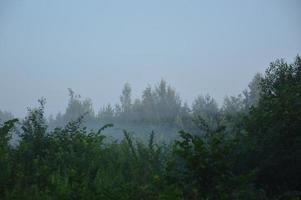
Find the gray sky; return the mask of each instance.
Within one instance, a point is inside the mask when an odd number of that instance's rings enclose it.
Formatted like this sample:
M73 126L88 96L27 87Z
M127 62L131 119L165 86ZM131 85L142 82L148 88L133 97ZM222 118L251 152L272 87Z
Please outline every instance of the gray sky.
M199 94L209 93L220 102L227 95L237 94L243 90L256 72L263 72L270 62L277 58L285 58L290 62L301 50L301 0L226 0L222 1L180 0L138 0L134 1L96 0L0 0L0 109L12 111L16 116L24 116L27 107L37 105L37 99L43 96L47 99L47 114L64 111L68 97L67 88L71 88L84 97L90 97L96 109L105 104L118 102L123 84L128 81L133 88L134 96L138 96L147 85L156 83L162 78L175 87L185 101L190 102Z

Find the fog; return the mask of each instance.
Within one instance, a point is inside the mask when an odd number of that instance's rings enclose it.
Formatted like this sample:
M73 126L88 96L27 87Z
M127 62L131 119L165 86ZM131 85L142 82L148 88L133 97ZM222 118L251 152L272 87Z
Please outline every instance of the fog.
M300 52L301 37L300 12L300 1L233 1L138 1L55 1L33 0L15 1L1 0L0 5L0 88L2 92L0 100L0 109L12 112L15 116L24 117L28 106L36 106L38 98L43 97L47 98L46 115L64 112L67 104L68 94L67 88L71 88L81 95L92 99L95 111L108 103L117 104L124 83L129 82L132 87L133 97L140 97L142 90L150 84L157 84L162 78L177 89L183 100L190 104L197 95L210 93L221 104L226 95L236 95L246 88L256 72L263 72L270 62L278 58L285 58L290 61Z
M301 37L301 0L295 0L150 0L146 1L138 0L0 0L0 199L7 200L45 199L49 200L66 199L175 200L217 199L228 200L237 199L260 200L301 199Z

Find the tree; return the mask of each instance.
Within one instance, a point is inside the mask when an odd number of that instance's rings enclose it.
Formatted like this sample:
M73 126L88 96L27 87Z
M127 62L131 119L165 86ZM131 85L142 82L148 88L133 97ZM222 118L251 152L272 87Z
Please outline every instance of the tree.
M13 169L12 158L11 160L12 154L11 152L12 148L9 143L11 136L12 130L15 124L19 120L15 119L11 119L13 120L6 121L3 126L0 127L0 178L0 197L2 197L7 189L12 184L11 177Z
M91 118L93 118L94 114L92 103L90 99L81 100L81 96L80 95L76 95L73 90L69 88L69 100L68 105L64 114L64 119L65 123L70 122L68 121L73 121L80 117L84 115L86 119Z
M198 96L194 101L192 104L192 109L195 121L196 120L199 120L197 119L202 118L211 129L214 130L217 128L220 118L220 114L219 109L217 103L210 95L205 95L207 96Z
M262 92L257 106L252 108L247 121L247 128L249 139L253 145L253 155L257 155L252 160L252 166L258 168L258 183L263 185L269 194L282 194L293 191L301 191L301 176L300 172L301 160L301 75L301 58L298 56L293 64L288 64L283 60L277 60L270 64L261 83Z
M172 87L167 85L166 81L162 79L159 84L155 87L155 90L153 94L155 101L156 120L165 123L171 124L175 122L177 116L181 110L181 102L180 98Z
M183 195L181 199L255 199L260 199L260 193L253 187L252 182L253 177L252 173L240 174L236 174L234 170L236 163L233 158L236 156L235 151L237 145L237 141L233 139L229 139L221 132L212 132L209 130L205 135L195 136L183 131L180 132L181 138L175 141L173 152L174 157L169 160L167 170L167 178L168 184L174 185L174 187L179 188Z
M108 103L108 105L102 108L103 109L99 111L98 118L101 118L99 119L106 121L104 122L112 123L114 119L114 115L115 113L113 108L110 103L109 105Z
M260 97L261 91L261 82L263 78L261 74L260 73L256 73L256 74L253 78L251 82L250 82L248 86L248 90L246 90L243 92L245 97L245 103L247 107L256 106L258 103Z
M61 127L65 126L68 122L76 120L81 117L84 116L84 118L87 123L85 125L89 124L89 126L93 126L95 124L96 120L91 99L86 99L82 100L80 95L76 94L73 90L69 88L68 90L69 92L69 99L67 107L64 113L58 113L55 119L53 120L49 120L49 126L50 128Z
M124 86L124 87L122 91L122 95L120 96L121 108L123 113L128 113L130 111L132 102L131 101L131 91L132 91L129 83L126 83Z
M141 116L145 122L153 122L154 119L156 119L155 104L155 95L151 87L152 86L148 86L143 92L142 97L142 111Z

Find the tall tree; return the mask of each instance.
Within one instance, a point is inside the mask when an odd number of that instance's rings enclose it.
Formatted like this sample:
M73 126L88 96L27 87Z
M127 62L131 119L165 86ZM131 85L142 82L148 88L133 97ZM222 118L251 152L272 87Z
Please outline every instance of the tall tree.
M243 92L245 97L245 103L247 107L256 106L258 103L260 97L261 89L261 82L263 78L261 74L260 73L256 73L256 74L253 78L251 82L250 82L248 86L248 90L246 90Z
M298 56L293 64L288 64L283 60L277 60L269 65L261 84L262 91L258 106L252 108L247 123L247 130L249 135L249 139L255 146L253 150L256 156L253 160L253 165L259 170L258 178L258 182L263 185L270 194L276 194L294 191L301 191L301 175L300 171L301 161L301 58Z
M162 79L159 84L155 87L155 91L153 96L155 97L155 108L156 112L157 120L162 122L165 123L174 123L178 114L181 110L181 102L180 98L177 94L176 92L171 86L167 85L166 81Z
M197 120L200 118L202 118L209 127L213 130L217 128L219 120L219 110L217 102L209 95L203 96L199 95L194 101L192 105L192 109L195 120Z
M132 90L129 83L126 83L123 88L122 93L122 95L120 97L121 106L122 112L127 113L130 111L132 102L131 101L131 92Z
M156 118L155 113L154 107L155 105L155 97L152 89L151 86L149 86L143 91L142 98L142 115L143 121L147 122L151 122Z
M84 115L86 120L92 120L90 119L94 117L94 112L91 100L89 99L81 100L81 96L80 95L76 95L72 89L68 89L69 91L69 100L68 105L65 112L63 117L65 123L75 120Z

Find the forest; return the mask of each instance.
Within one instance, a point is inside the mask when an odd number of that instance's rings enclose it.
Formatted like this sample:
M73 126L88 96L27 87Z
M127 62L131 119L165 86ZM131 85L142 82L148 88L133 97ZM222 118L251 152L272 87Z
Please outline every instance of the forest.
M183 102L177 91L164 80L155 85L146 87L140 98L132 99L132 90L129 83L125 84L120 97L120 103L113 105L106 105L94 112L91 99L82 99L80 95L69 89L69 100L65 112L49 117L45 115L46 99L40 98L38 107L29 109L24 119L17 119L10 112L0 111L0 199L85 199L89 200L98 199L152 199L219 200L262 199L297 200L301 198L301 57L297 56L291 64L280 58L270 63L264 74L256 74L248 87L238 95L226 97L221 106L208 94L199 95L191 105Z

